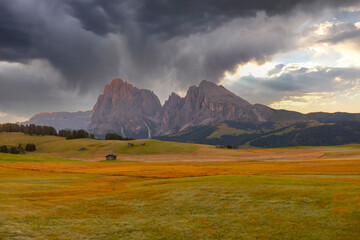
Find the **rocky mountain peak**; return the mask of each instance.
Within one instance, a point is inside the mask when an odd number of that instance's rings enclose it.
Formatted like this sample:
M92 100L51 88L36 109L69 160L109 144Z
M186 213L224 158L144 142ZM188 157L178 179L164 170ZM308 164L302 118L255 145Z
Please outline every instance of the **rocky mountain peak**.
M173 92L169 95L169 96L167 100L165 102L163 106L163 110L164 108L165 110L167 105L171 105L175 103L175 104L182 100L184 98L182 98L177 94Z
M156 136L174 133L194 126L198 126L225 121L266 121L272 114L271 110L264 107L252 105L243 99L223 87L209 81L204 80L197 86L191 86L183 98L173 92L162 107L160 101L154 93L145 89L139 89L126 82L121 79L114 79L110 84L106 85L104 92L99 98L93 110L93 117L91 122L90 129L95 132L105 133L106 131L117 132L125 136L136 137L134 138Z
M115 132L119 133L123 136L127 136L139 138L144 138L151 137L157 126L157 120L161 114L162 108L161 104L157 96L151 91L144 89L139 89L126 82L121 79L114 79L111 83L105 86L103 94L99 96L98 100L93 109L93 115L89 129L95 133L102 134L109 132Z
M219 86L212 82L207 80L202 80L199 85L199 87L200 89L205 88L209 89L211 88L215 88L215 89L219 87Z
M112 80L110 84L108 84L105 86L103 95L109 95L107 96L113 95L113 97L115 97L125 99L130 99L133 97L134 93L138 91L139 89L128 83L119 78Z
M173 98L176 99L181 99L181 97L177 94L173 92L169 95L169 99Z

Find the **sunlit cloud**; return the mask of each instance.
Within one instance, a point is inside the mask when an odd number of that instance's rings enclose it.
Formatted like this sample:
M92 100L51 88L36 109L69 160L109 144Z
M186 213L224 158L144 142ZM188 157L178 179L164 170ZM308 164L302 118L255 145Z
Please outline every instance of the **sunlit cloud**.
M15 122L23 122L28 120L28 118L14 114L2 112L0 110L0 123Z
M5 117L9 114L2 112L0 112L0 113L0 118Z
M256 63L250 62L242 65L238 65L235 71L234 72L230 72L228 71L224 73L224 77L221 83L225 83L225 81L235 81L241 78L242 77L248 76L250 75L256 77L264 77L268 76L268 72L276 66L276 64L271 62L268 62L264 64L260 65Z
M312 92L310 93L305 93L304 95L298 96L287 96L283 97L280 101L277 101L271 104L270 103L270 107L277 109L282 109L291 110L296 109L301 112L306 112L311 105L316 105L321 108L329 104L334 104L336 103L335 99L334 99L337 93L333 92Z
M175 93L181 97L185 97L187 92L185 91L178 91Z
M360 28L360 22L328 21L306 26L300 32L294 49L275 54L272 58L262 64L252 62L239 65L233 72L225 72L221 83L237 92L241 96L251 101L263 103L277 109L285 109L303 112L322 111L339 111L360 112L360 108L352 103L360 98L360 36L358 32Z
M360 12L360 3L357 4L357 5L349 7L344 8L345 11L350 12Z

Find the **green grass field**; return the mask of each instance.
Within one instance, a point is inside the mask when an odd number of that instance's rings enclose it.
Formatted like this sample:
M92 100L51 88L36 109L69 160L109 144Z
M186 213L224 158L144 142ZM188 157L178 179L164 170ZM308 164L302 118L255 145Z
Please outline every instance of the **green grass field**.
M212 134L207 137L209 139L216 138L220 138L224 135L237 136L241 134L251 134L257 132L255 131L249 130L245 130L233 128L228 125L224 123L216 128L218 129L212 133Z
M79 146L86 146L94 155L108 151L118 151L127 156L179 155L185 158L204 157L209 152L220 158L222 154L232 155L246 153L242 150L222 150L216 153L214 147L191 144L184 144L145 140L148 146L128 148L125 142L89 140L66 140L56 137L37 137L18 134L0 134L0 145L33 142L39 146L39 151L24 155L0 154L0 239L176 239L360 239L360 145L333 147L311 147L311 151L323 151L326 155L303 160L301 156L297 160L277 159L271 161L262 159L227 162L163 162L91 161L71 160L76 158ZM267 154L273 150L258 151L262 154ZM65 151L69 159L64 158L61 151ZM279 152L285 154L289 149L284 149Z
M146 139L144 140L124 141L84 139L66 140L65 138L54 136L35 136L25 135L21 133L0 133L0 145L12 145L17 146L21 143L24 147L28 143L34 143L37 147L37 151L33 154L37 155L54 156L65 158L82 159L96 158L100 157L104 158L104 156L110 153L113 153L121 155L134 155L169 154L182 154L195 152L202 145L192 144L186 144L171 142L166 142ZM135 147L128 147L129 142L134 143ZM80 147L85 147L85 150L80 150ZM145 146L141 146L141 143L145 143Z

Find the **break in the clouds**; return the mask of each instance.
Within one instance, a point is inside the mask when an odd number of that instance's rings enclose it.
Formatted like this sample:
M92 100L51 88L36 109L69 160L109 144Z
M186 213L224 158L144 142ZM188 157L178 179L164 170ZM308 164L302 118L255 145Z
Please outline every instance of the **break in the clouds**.
M316 111L331 111L331 109L336 109L344 111L352 111L352 107L360 100L360 68L337 68L321 66L307 68L299 64L290 64L286 65L280 64L275 66L260 76L254 76L250 74L240 77L240 81L226 82L225 85L239 92L244 98L254 102L259 101L272 107L284 109L296 109L303 112ZM355 104L349 105L344 99L351 99Z
M324 66L332 69L341 66L343 74L356 70L359 65L356 59L359 54L359 6L357 0L317 0L236 1L232 0L219 1L213 0L208 1L124 0L120 1L106 0L5 0L0 2L0 103L1 121L5 121L7 116L28 117L40 111L75 110L86 110L92 107L105 84L115 77L120 77L137 86L153 90L163 101L171 91L182 92L190 85L197 84L203 79L225 83L230 89L246 97L236 86L256 84L256 91L249 89L249 100L269 104L283 103L292 97L311 95L317 88L301 88L309 82L299 80L294 84L294 74L282 74L277 81L271 75L260 78L251 78L251 74L226 81L226 73L235 76L237 71L250 62L256 65L290 65L297 62L311 51L301 63L306 67ZM318 71L317 77L312 79L314 86L320 86L328 81L326 72ZM350 85L336 86L334 91L347 91ZM329 66L328 59L334 59ZM276 72L282 69L272 69Z

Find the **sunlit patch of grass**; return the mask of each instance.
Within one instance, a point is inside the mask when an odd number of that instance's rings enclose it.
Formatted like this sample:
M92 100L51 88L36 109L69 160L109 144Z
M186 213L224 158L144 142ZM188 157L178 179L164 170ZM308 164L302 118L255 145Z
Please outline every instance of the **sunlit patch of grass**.
M26 177L23 170L10 170L8 182L0 182L2 196L0 202L2 209L0 213L0 231L4 239L65 239L187 239L191 238L198 239L356 239L360 224L358 203L359 204L360 185L356 183L337 182L314 177L278 176L215 176L167 179L159 180L105 176L48 173L40 177L34 173ZM18 188L4 188L7 184L11 184L11 179L16 181Z
M163 163L125 162L89 162L54 159L49 158L47 163L46 158L42 157L29 156L16 156L17 160L15 161L8 159L0 161L0 167L16 169L62 173L93 174L140 177L157 178L172 178L202 176L221 175L247 175L270 174L280 174L291 175L298 174L317 175L321 174L326 175L345 175L360 175L360 160L319 160L297 161L255 161L223 162L170 163Z
M72 163L76 164L81 162L77 161L66 159L52 157L38 156L26 155L18 154L12 154L0 153L0 163L25 163L29 162L36 163L46 162L47 163L51 162L58 163Z
M248 130L239 129L233 128L228 125L224 123L217 127L217 130L207 137L209 139L216 138L220 138L224 135L237 136L241 134L252 134L258 131L248 129Z

